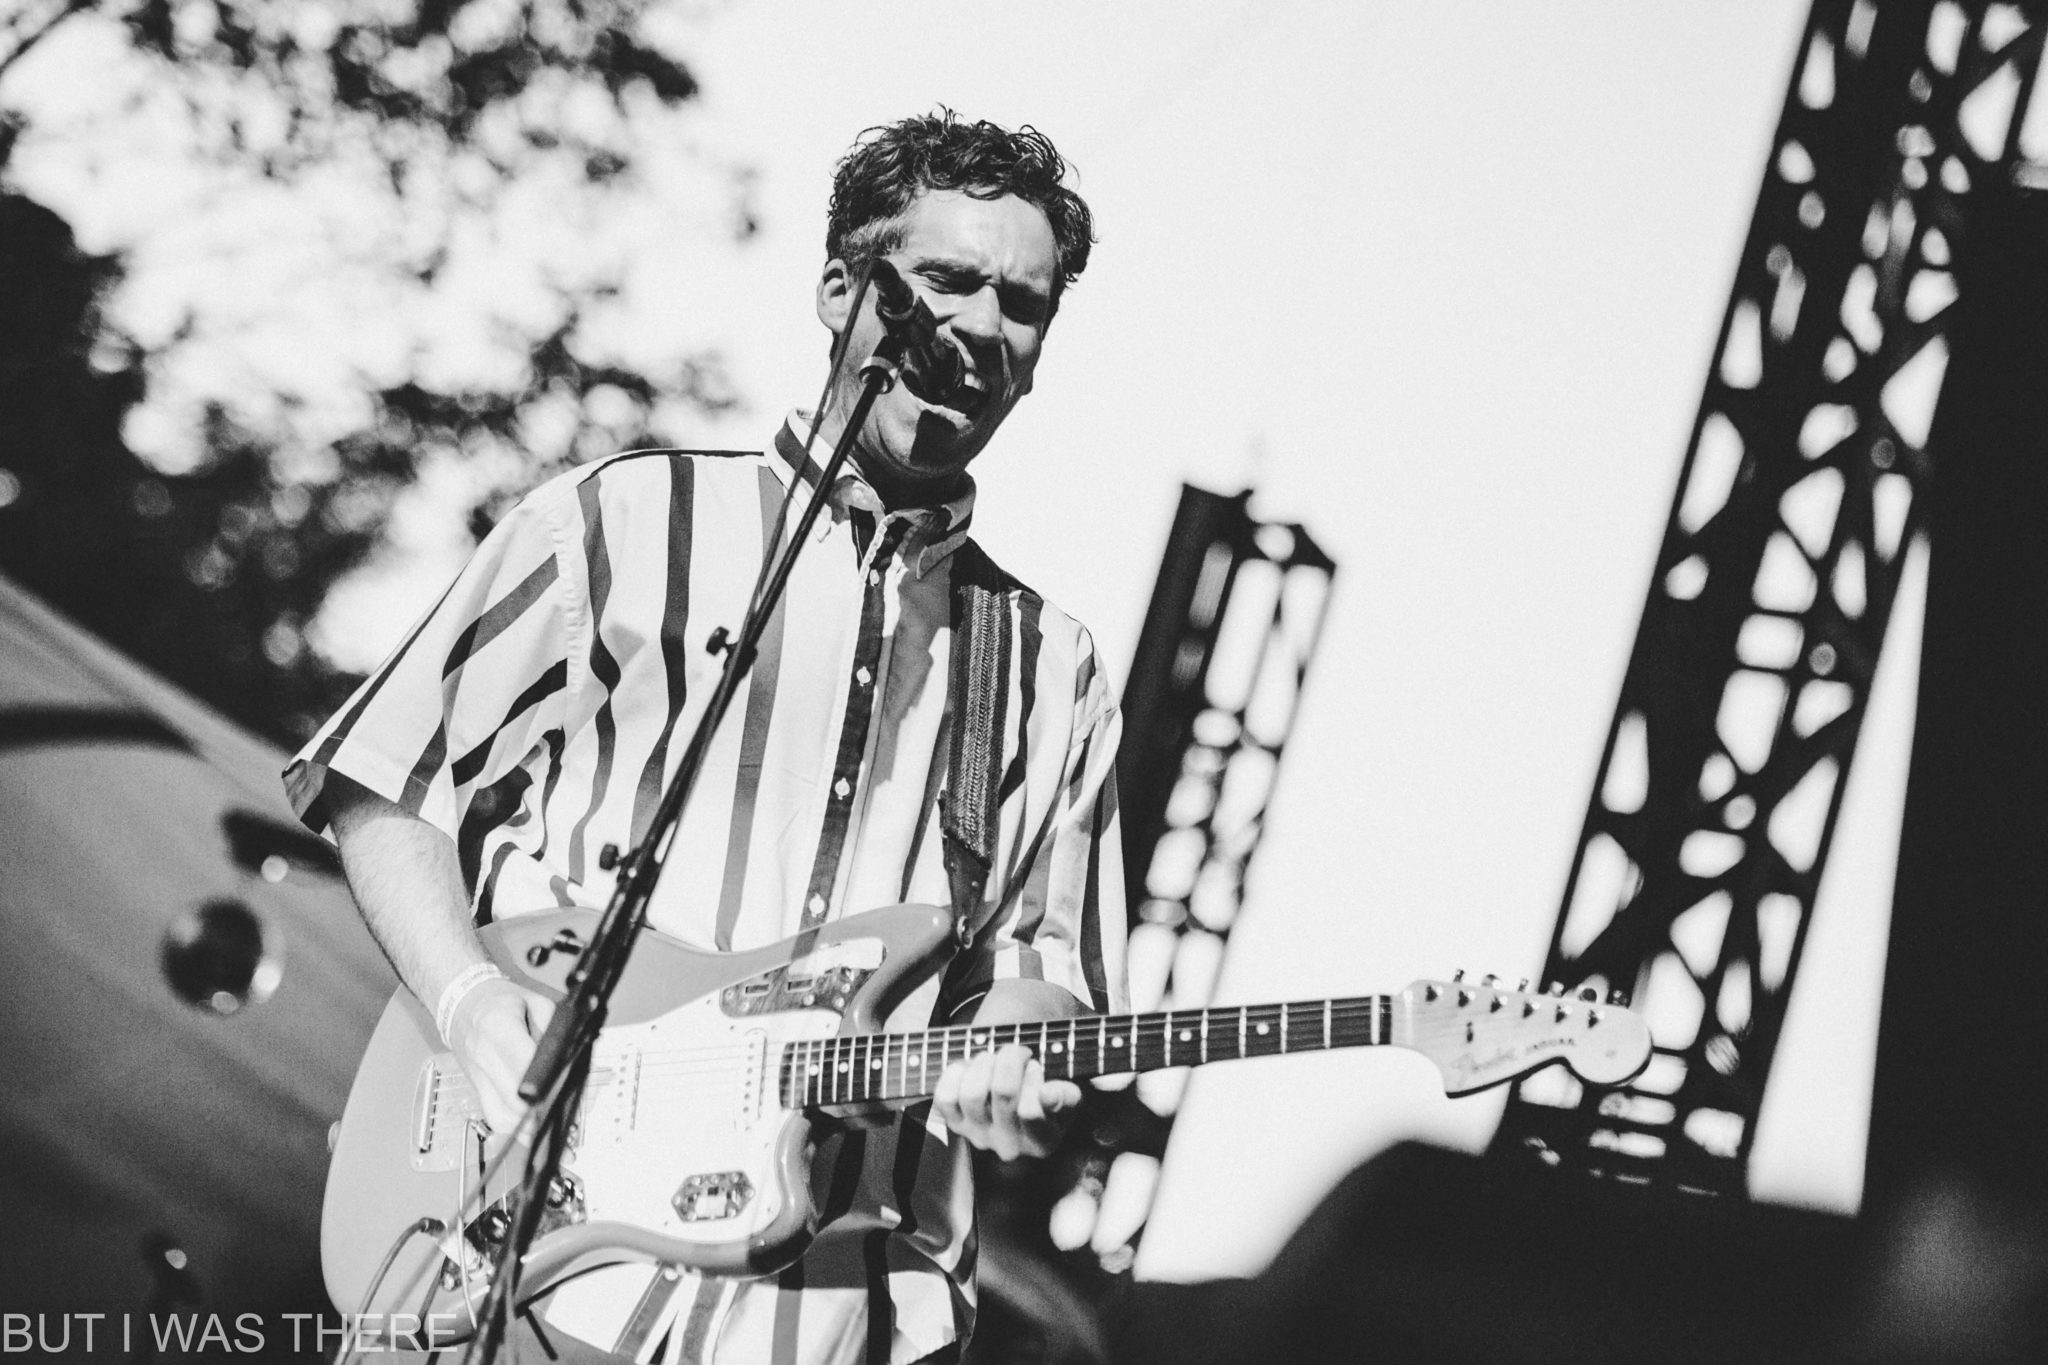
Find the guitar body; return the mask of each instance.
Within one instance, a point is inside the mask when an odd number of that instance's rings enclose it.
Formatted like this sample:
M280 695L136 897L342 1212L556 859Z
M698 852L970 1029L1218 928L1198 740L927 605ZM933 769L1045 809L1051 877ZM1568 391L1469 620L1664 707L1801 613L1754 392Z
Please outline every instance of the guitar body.
M650 930L641 935L612 997L573 1122L560 1175L550 1187L518 1276L518 1307L585 1272L624 1262L657 1263L739 1278L775 1273L800 1257L818 1232L810 1113L862 1118L931 1094L946 1066L986 1050L1020 1044L1056 1079L1071 1080L1329 1048L1391 1045L1418 1051L1436 1063L1448 1094L1467 1094L1561 1061L1587 1084L1616 1085L1643 1070L1653 1051L1648 1026L1613 997L1508 991L1493 979L1415 982L1401 994L884 1032L883 1020L952 953L952 914L942 906L902 905L862 913L761 949L728 955L698 951ZM472 1335L510 1224L525 1154L482 1137L471 1087L421 1006L403 990L390 1003L366 1051L337 1133L323 1210L322 1259L333 1302L388 1344L405 1336L436 1348ZM600 917L565 909L511 919L480 931L485 948L510 978L558 1000Z
M904 904L863 913L757 951L727 954L701 952L651 930L643 932L611 1000L564 1165L520 1275L520 1298L530 1299L587 1270L624 1261L673 1263L711 1274L759 1277L799 1258L818 1230L811 1188L811 1130L805 1110L786 1104L782 1073L786 1043L878 1030L889 1012L944 962L953 944L949 909ZM470 1086L419 1002L403 989L391 999L362 1060L335 1142L323 1209L322 1256L329 1292L341 1312L432 1321L435 1345L471 1334L524 1160L521 1153L496 1163L504 1142L479 1138ZM599 918L593 911L563 910L508 919L480 931L487 951L511 979L556 999ZM407 1235L425 1216L443 1225L438 1232Z

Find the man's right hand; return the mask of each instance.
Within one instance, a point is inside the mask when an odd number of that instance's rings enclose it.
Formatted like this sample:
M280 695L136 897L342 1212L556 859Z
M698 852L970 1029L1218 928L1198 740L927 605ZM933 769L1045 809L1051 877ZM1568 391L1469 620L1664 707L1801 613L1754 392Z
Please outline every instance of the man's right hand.
M447 1040L476 1091L483 1118L493 1133L510 1136L529 1107L518 1096L518 1088L535 1051L536 1042L552 1017L554 1002L504 979L488 979L476 985L461 997L453 1013Z

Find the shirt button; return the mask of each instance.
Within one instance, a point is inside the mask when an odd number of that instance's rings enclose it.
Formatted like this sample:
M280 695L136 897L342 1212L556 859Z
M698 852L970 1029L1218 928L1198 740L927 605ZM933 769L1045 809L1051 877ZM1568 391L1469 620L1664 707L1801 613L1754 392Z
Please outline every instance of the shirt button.
M858 683L862 686L868 685L872 678L872 672L864 665L857 669L855 676Z
M877 586L880 582L880 574L878 570L871 570L868 576L868 582L870 586Z
M822 894L815 893L809 898L808 908L812 914L820 914L824 911L826 902Z
M847 797L850 791L850 785L846 778L842 777L834 784L833 790L836 796L843 800Z

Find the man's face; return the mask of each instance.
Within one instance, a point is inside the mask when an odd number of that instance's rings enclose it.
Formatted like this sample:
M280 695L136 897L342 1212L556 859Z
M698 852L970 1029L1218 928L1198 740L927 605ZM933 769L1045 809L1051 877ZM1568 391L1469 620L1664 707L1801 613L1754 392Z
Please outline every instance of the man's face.
M1043 211L1014 196L980 200L963 192L935 190L918 197L904 216L902 245L886 256L933 313L940 333L959 345L967 372L961 390L937 405L920 399L900 383L876 400L856 446L864 472L889 501L946 493L956 476L978 455L1018 400L1029 390L1051 311L1058 266L1057 246ZM857 368L883 336L871 288L856 318L848 316L857 282L842 260L828 261L818 292L818 315L835 334L853 328L842 375L827 403L833 425L844 424L861 389Z

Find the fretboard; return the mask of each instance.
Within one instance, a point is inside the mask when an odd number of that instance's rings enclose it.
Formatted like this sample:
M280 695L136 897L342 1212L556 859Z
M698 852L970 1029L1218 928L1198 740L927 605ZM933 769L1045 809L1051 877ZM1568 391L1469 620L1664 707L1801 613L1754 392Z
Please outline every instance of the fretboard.
M965 1025L912 1033L870 1033L791 1043L784 1050L779 1089L787 1105L799 1107L913 1099L931 1095L946 1065L984 1050L1022 1043L1040 1060L1048 1078L1076 1080L1241 1058L1389 1043L1393 996L1375 995L1358 998L1088 1017L1010 1025Z

